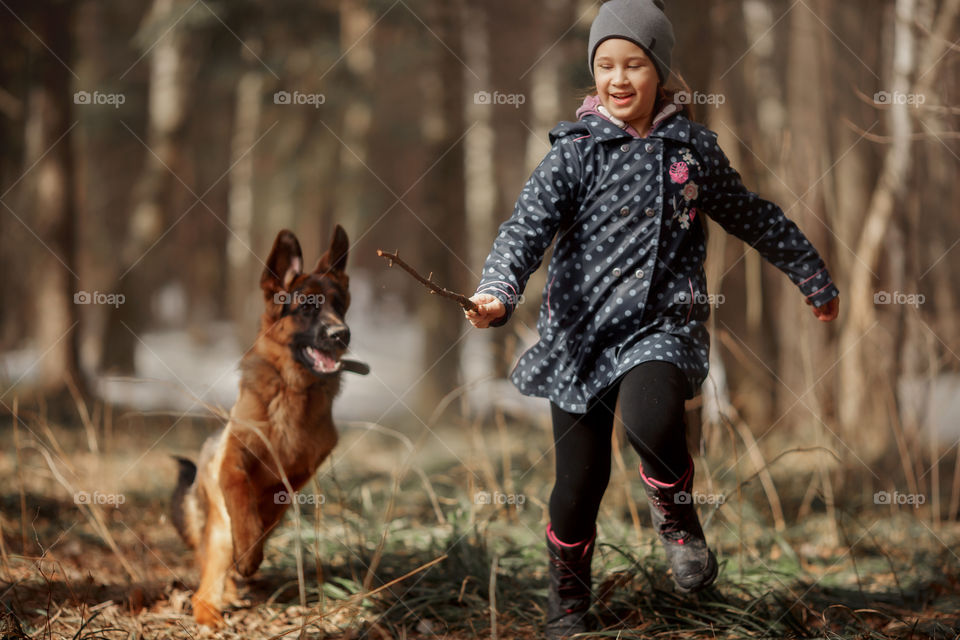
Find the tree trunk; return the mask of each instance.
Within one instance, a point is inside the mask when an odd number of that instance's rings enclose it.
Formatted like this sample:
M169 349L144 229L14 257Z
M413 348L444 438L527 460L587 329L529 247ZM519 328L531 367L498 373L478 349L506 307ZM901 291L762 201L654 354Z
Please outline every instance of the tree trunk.
M522 52L530 49L529 42L555 35L543 33L556 22L556 10L511 0L484 2L488 32L490 85L486 91L524 98L517 107L507 104L488 104L483 107L489 114L493 135L491 158L493 165L493 224L484 236L488 250L496 233L497 225L511 215L520 192L530 172L528 165L528 149L538 164L546 152L547 134L556 119L556 97L547 92L532 92L534 78L548 78L551 82L549 89L556 93L560 88L559 78L552 72L559 63L548 55L527 75L516 61L526 59ZM487 331L492 342L494 376L507 377L515 364L516 339L513 331ZM525 322L531 329L536 320L537 304L531 304L517 310L512 322ZM539 101L539 116L543 116L545 107L550 114L545 118L538 117L529 131L527 124L535 113L535 101ZM537 301L535 288L543 281L538 277L533 279L526 299ZM485 255L474 265L478 275ZM573 119L570 113L565 119Z
M256 334L259 314L255 311L259 305L260 297L256 284L261 266L254 258L255 245L254 238L254 181L255 157L251 150L260 134L261 104L263 97L263 74L258 67L241 73L236 89L234 128L231 143L231 164L233 168L229 176L229 206L228 223L232 233L228 236L227 253L228 268L227 280L230 317L241 345L252 344Z
M870 415L873 402L869 391L872 387L870 372L875 370L870 364L868 353L870 342L865 338L877 322L872 288L880 252L895 206L903 200L911 165L911 125L908 105L894 103L889 106L887 122L892 141L885 158L882 173L870 201L855 252L857 259L851 264L849 301L841 342L839 413L844 430L849 432L859 427L865 415ZM912 28L915 0L897 0L895 12L893 62L890 84L891 93L910 93L911 77L915 70L915 40ZM861 458L868 462L881 454L884 450L878 446L862 453ZM870 442L877 443L874 434L880 431L872 428Z
M42 245L32 280L34 309L33 340L41 356L38 366L38 391L48 395L64 395L69 382L75 382L81 390L85 389L81 375L78 356L79 312L73 295L80 291L75 254L76 221L75 188L71 108L71 72L62 61L72 61L71 5L64 4L55 11L39 11L38 37L51 51L39 47L35 50L37 73L29 91L26 145L26 166L31 167L28 200L33 213L33 229Z
M189 82L196 64L186 50L188 37L181 22L159 38L149 52L150 74L148 116L144 169L136 188L133 210L129 218L127 236L119 250L119 292L124 295L125 304L109 317L103 337L102 370L129 374L134 372L134 357L140 334L147 328L152 294L162 281L161 242L180 216L193 214L198 204L189 213L185 211L192 201L185 199L179 181L184 180L183 135L190 95ZM181 15L187 6L186 0L154 0L152 9L145 21L143 32L157 31L158 38L167 24ZM182 210L177 210L176 203L183 203Z
M342 86L349 83L350 88L338 115L343 114L337 135L344 141L336 144L332 164L336 178L329 182L336 188L323 199L332 206L326 218L345 225L352 238L359 237L360 231L356 211L369 209L372 205L364 183L370 176L367 167L369 151L368 145L373 123L373 108L370 94L377 90L377 58L372 36L365 35L375 26L375 16L365 4L349 0L340 0L340 34L341 48L345 49L342 67L330 72L328 79L331 85ZM356 224L358 228L350 228L350 224Z
M790 50L787 93L789 149L785 151L782 175L790 193L781 204L789 217L794 220L829 265L831 237L826 228L830 222L826 208L824 174L830 168L828 128L822 125L828 118L826 96L827 77L823 72L831 56L832 42L818 16L829 14L829 8L821 1L808 5L798 5L790 15ZM794 415L793 424L802 425L810 433L819 430L823 416L813 414L818 403L811 401L811 394L822 394L822 384L811 390L801 368L803 353L811 353L818 370L828 368L829 362L823 333L807 332L807 340L797 331L799 322L808 327L815 321L796 286L782 277L778 293L778 330L779 360L778 415Z
M776 18L786 12L790 6L782 2L773 4L764 0L743 0L744 43L740 51L734 50L727 66L736 64L733 70L718 72L729 76L741 72L745 89L743 101L754 107L738 121L740 132L748 148L755 149L759 159L751 153L742 154L744 180L752 173L759 194L787 208L794 200L789 189L780 179L782 150L789 137L786 133L787 109L784 81L787 58L785 48L776 46L788 37L789 23L785 20L778 24ZM775 330L778 305L776 301L778 288L791 284L778 280L784 276L764 265L758 253L743 245L745 305L745 327L747 341L762 360L772 362L778 360L778 336ZM748 424L761 427L761 433L777 422L779 415L776 410L776 378L761 366L757 371L762 375L729 376L740 381L736 390L740 400L737 405ZM751 53L738 63L736 59L749 45ZM731 372L738 370L738 364L734 358L727 364ZM737 289L731 286L728 298L736 300ZM738 103L731 108L735 112L742 112Z
M467 286L465 259L465 184L463 143L461 139L466 129L464 118L464 95L462 30L463 0L451 0L436 6L435 14L436 34L446 47L436 46L436 71L430 81L437 90L429 94L440 98L426 102L423 124L424 134L430 149L429 158L439 161L424 178L428 213L424 222L428 228L422 231L422 261L444 277L446 287L463 291ZM453 390L460 382L459 359L461 334L466 331L459 309L448 300L437 296L428 296L420 306L420 322L425 334L423 361L425 376L420 390L419 407L422 414L432 412L443 396Z

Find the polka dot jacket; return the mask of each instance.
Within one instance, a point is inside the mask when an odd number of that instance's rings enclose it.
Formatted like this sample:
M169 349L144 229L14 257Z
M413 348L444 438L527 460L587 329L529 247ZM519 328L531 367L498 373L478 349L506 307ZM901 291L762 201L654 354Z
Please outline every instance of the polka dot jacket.
M704 323L709 315L704 268L706 238L699 217L706 213L730 233L745 241L789 277L811 303L820 306L839 294L820 256L798 227L776 205L747 190L718 145L715 133L672 110L659 114L647 138L636 137L593 111L576 122L562 122L550 132L552 147L524 187L512 216L500 226L477 291L495 296L505 304L508 313L493 325L506 324L531 274L538 268L546 250L556 236L538 321L539 341L521 357L510 378L523 394L547 398L568 412L585 413L588 402L637 364L652 360L669 361L682 369L689 383L688 398L697 394L708 372L709 337Z

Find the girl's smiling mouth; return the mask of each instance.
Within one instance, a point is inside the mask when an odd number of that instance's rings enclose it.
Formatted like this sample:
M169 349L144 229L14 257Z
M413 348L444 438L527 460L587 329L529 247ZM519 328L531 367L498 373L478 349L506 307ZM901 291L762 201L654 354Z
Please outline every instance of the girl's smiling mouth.
M611 93L610 97L614 104L618 106L624 106L628 104L636 94L634 93Z

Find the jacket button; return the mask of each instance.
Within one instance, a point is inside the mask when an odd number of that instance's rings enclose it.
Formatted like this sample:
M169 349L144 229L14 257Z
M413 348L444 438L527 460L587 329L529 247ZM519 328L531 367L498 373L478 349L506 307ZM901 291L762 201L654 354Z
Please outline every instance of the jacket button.
M645 215L649 217L653 217L656 213L654 209L650 207L649 207L645 209Z
M614 268L612 272L613 276L617 277L621 277L622 272L620 268Z
M629 215L630 211L629 207L625 206L620 209L620 215L625 217L625 216Z
M629 151L630 148L628 144L623 144L620 148L621 151L625 153Z
M636 278L641 279L642 279L644 275L644 271L641 269L637 269L635 273Z
M652 153L653 152L655 148L653 144L651 143L646 143L645 147L645 151L648 153Z

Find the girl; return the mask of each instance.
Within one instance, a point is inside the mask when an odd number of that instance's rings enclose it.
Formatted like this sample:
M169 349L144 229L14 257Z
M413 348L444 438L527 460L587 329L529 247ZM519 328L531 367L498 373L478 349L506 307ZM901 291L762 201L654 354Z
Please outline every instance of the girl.
M689 120L667 89L674 35L661 0L611 0L602 5L590 31L588 60L597 88L578 111L579 122L562 122L550 132L552 148L525 186L511 218L501 225L473 300L480 310L465 314L476 328L506 324L528 279L556 235L538 325L541 340L522 356L511 377L522 393L550 399L556 454L556 478L549 505L550 522L546 534L550 562L547 638L562 638L585 630L591 595L590 567L595 537L595 521L610 473L610 438L617 398L628 439L641 458L640 476L649 500L652 518L679 590L688 592L710 587L717 574L716 558L708 547L690 496L695 468L685 445L684 401L698 393L708 369L707 305L703 265L706 250L702 215L707 214L784 272L798 287L820 321L831 321L838 315L838 291L817 251L779 207L748 191L717 144L715 133Z

